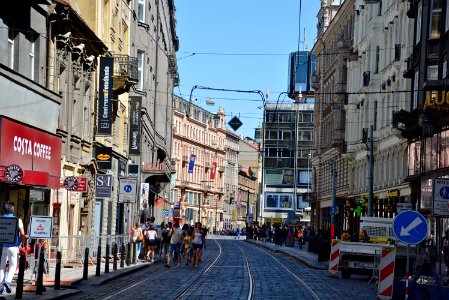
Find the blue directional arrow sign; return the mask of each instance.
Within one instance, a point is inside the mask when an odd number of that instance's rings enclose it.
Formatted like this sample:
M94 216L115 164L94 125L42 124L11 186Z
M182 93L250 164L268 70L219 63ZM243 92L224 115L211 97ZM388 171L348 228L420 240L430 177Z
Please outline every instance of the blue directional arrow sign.
M393 222L393 229L394 233L399 240L406 244L418 244L426 238L428 230L428 225L426 219L419 213L415 211L409 210L401 213L396 216Z

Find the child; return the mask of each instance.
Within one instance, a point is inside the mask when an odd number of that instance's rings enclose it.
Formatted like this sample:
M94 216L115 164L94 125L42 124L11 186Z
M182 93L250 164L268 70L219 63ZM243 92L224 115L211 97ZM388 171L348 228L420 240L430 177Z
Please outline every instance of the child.
M190 231L188 230L186 230L183 244L184 244L185 256L186 261L185 265L187 266L189 264L190 258L190 254L191 240Z

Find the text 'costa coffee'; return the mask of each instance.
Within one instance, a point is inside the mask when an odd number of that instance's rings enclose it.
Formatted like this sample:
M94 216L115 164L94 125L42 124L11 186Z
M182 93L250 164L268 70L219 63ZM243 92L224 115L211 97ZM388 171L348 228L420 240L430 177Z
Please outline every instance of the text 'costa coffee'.
M42 158L47 160L51 160L51 150L52 150L51 146L47 145L18 136L14 136L13 143L13 148L14 152L17 152L23 155L28 155L33 156L38 158Z

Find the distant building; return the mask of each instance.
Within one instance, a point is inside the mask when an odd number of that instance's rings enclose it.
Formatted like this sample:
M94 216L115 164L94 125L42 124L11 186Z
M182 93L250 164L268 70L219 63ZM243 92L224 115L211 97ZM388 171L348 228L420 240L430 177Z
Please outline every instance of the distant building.
M314 104L302 103L298 102L288 104L274 104L270 103L266 105L264 119L263 156L262 209L262 222L270 222L272 218L280 218L284 221L289 217L294 216L299 217L303 209L309 205L303 202L303 194L309 190L310 184L311 155L313 144L313 118Z

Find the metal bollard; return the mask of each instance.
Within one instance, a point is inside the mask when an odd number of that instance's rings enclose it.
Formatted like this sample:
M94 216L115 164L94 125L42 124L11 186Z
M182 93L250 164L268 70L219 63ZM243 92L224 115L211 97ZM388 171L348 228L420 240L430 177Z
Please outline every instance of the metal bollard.
M136 257L137 245L138 244L134 243L132 245L132 264L136 264Z
M131 245L128 241L127 247L126 260L126 264L128 267L131 263Z
M62 256L61 251L57 251L56 258L55 278L54 285L54 289L56 290L60 290L61 268L61 262Z
M85 249L84 261L83 268L83 280L87 280L88 279L88 275L89 257L89 249L87 246Z
M41 295L42 295L44 289L43 284L43 280L44 262L44 253L40 247L39 248L39 254L38 269L36 287L36 294Z
M113 246L113 269L114 271L117 270L117 243L114 243Z
M124 268L125 256L125 247L124 243L122 243L121 250L121 256L120 267L123 268Z
M26 262L26 255L23 253L22 253L19 258L19 270L17 280L16 294L15 299L22 299L23 291L23 286L24 274Z
M106 245L106 251L105 268L105 273L109 273L109 262L110 250L110 246L108 242Z
M96 276L100 276L101 266L101 244L98 245L97 255L97 259L96 272Z

